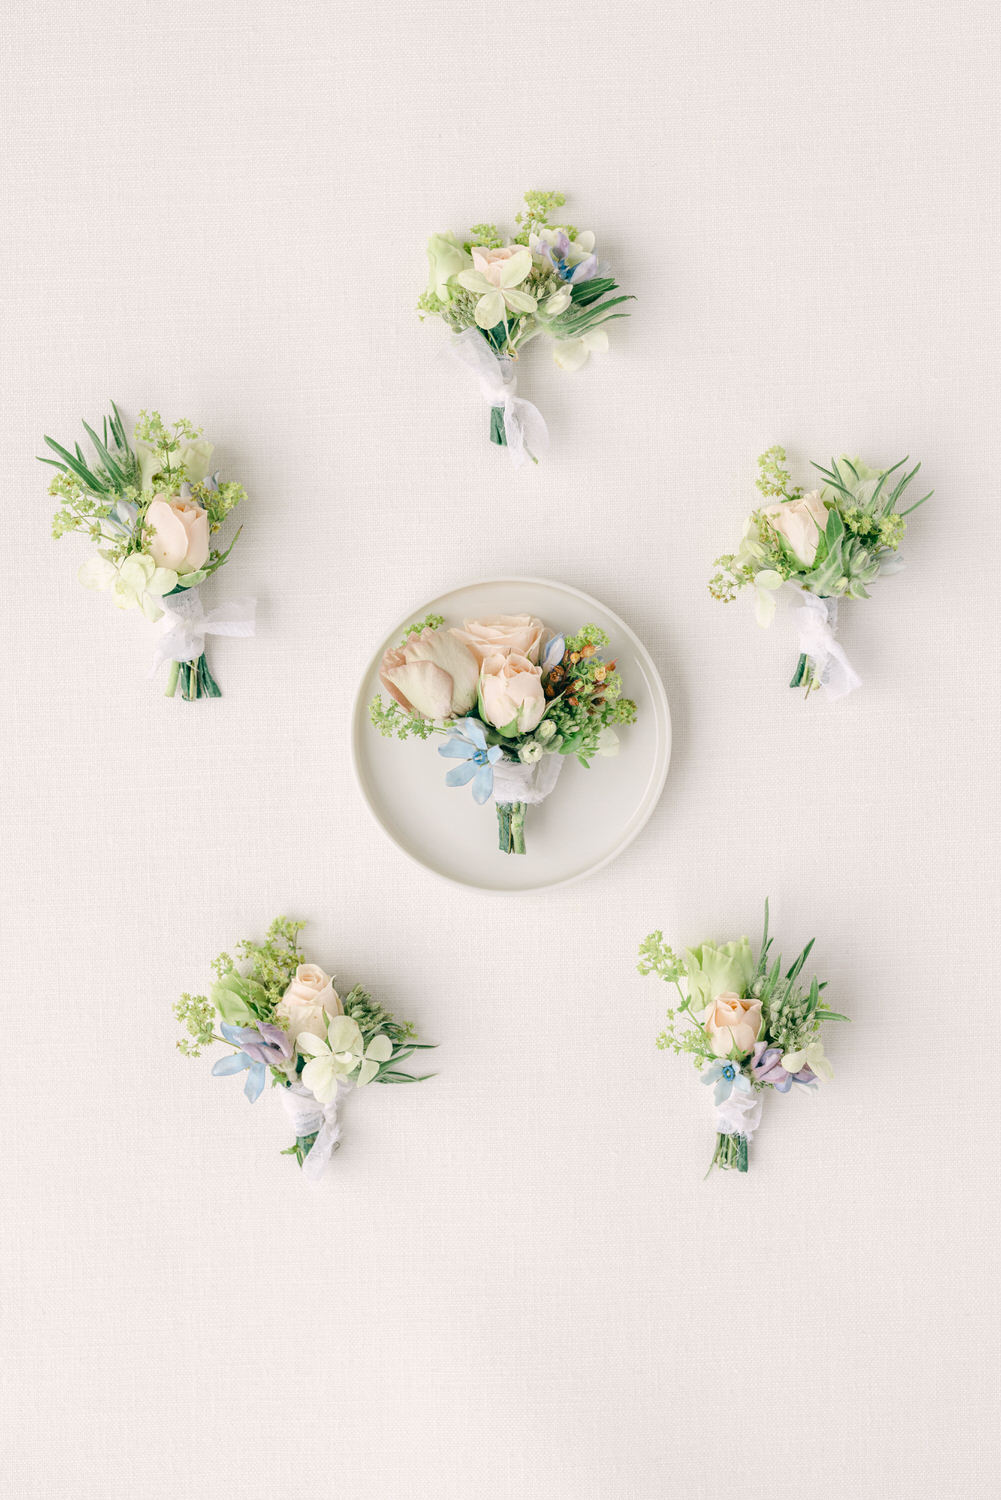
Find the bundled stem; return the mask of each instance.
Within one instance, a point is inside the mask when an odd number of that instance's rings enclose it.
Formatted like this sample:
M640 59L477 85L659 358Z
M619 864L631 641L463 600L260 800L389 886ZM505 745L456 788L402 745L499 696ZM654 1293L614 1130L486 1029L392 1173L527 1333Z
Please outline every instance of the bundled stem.
M503 407L492 407L490 413L490 442L500 446L508 446L505 428L504 413Z
M821 686L816 674L814 663L808 655L801 652L797 666L789 685L791 688L804 687L806 696Z
M735 1170L746 1173L748 1169L748 1141L744 1135L718 1133L716 1139L716 1147L709 1171L715 1166L725 1170Z
M294 1153L301 1168L307 1155L316 1141L318 1133L317 1131L306 1136L296 1138Z
M523 802L507 803L496 803L498 821L499 847L502 852L521 854L526 852L524 829L527 804Z
M200 698L216 698L221 696L221 691L208 665L206 656L203 652L196 660L188 662L171 662L165 695L169 697L174 697L179 685L182 698L187 701L193 701Z

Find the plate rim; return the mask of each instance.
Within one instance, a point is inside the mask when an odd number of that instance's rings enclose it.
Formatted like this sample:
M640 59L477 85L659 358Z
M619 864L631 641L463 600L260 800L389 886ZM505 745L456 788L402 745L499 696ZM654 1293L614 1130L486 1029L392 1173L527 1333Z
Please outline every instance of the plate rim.
M359 731L367 720L367 703L362 703L366 682L377 669L385 648L372 654L363 668L356 687L348 731L350 759L356 789L371 818L384 835L409 861L435 878L457 888L491 897L520 898L567 887L592 876L612 862L635 840L647 825L662 796L670 766L673 747L673 728L669 698L661 674L646 645L628 623L597 598L569 583L532 575L501 575L466 581L438 591L425 605L431 606L459 591L503 584L540 586L564 591L597 608L625 632L638 651L659 690L664 717L666 745L662 767L654 787L648 791L644 814L631 831L622 835L607 854L584 869L562 879L520 888L504 887L474 883L446 873L425 862L399 839L378 815L367 794L359 762ZM383 637L384 641L416 619L415 610L408 610Z

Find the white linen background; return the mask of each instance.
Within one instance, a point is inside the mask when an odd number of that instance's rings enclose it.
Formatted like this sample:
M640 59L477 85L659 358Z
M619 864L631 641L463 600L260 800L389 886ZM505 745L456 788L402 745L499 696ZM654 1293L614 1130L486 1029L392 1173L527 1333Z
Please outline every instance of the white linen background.
M476 7L447 3L15 3L2 75L5 448L3 635L6 994L2 1096L4 1379L0 1488L19 1500L336 1495L362 1500L617 1500L988 1495L997 1483L996 777L997 19L992 5L734 3ZM509 572L558 577L595 594L635 627L659 661L674 709L674 764L654 819L622 858L585 883L541 897L496 900L442 884L395 852L358 800L346 750L353 688L374 645L400 614L454 583ZM40 436L79 436L110 399L203 423L225 473L247 484L243 537L206 600L258 594L258 639L211 642L222 700L190 707L145 679L154 632L77 585L83 540L51 541ZM173 999L208 982L210 958L280 912L309 918L308 951L440 1040L433 1083L349 1098L343 1147L317 1192L286 1158L283 1112L174 1052ZM550 458L518 474L487 440L487 411L414 310L430 231L510 216L530 186L561 187L636 301L606 355L569 377L531 348L520 385L551 425ZM905 573L843 611L843 641L866 686L837 706L786 689L796 650L783 628L758 632L750 603L715 606L704 582L753 502L756 454L784 442L799 472L843 447L887 464L910 452L937 496L913 517ZM713 1146L711 1104L690 1067L653 1047L669 993L635 972L637 942L655 926L680 943L758 932L764 894L786 952L816 934L816 966L854 1023L828 1036L837 1079L816 1098L769 1098L749 1175L702 1177Z

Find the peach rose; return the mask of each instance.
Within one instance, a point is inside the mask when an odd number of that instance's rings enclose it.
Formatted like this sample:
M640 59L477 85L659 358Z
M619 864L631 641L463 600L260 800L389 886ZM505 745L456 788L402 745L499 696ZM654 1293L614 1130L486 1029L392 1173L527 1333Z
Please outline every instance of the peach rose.
M499 654L518 653L528 658L531 663L538 663L545 626L538 618L526 614L489 617L481 620L465 620L462 631L454 627L451 633L467 645L481 665L487 657Z
M293 1043L302 1032L325 1038L327 1029L326 1017L343 1014L343 1006L330 977L316 965L306 964L297 967L296 974L276 1009L276 1014L288 1022L288 1032Z
M209 518L206 510L192 500L169 498L163 494L154 497L146 513L146 525L151 534L149 553L158 567L169 569L181 575L196 571L204 565L209 555Z
M501 269L505 263L517 255L522 255L525 247L518 245L510 245L502 247L490 249L480 247L471 247L471 252L474 270L479 272L491 285L500 288L503 284L500 278ZM529 270L532 263L529 259Z
M519 652L489 656L482 665L480 679L480 697L485 718L498 729L513 734L527 733L536 728L544 715L546 704L541 678L541 668Z
M735 992L728 991L720 994L704 1011L701 1019L717 1056L739 1058L751 1053L760 1031L762 1019L761 1000L740 998Z
M477 700L478 662L467 646L453 638L453 633L429 628L409 635L402 647L389 649L384 654L379 671L381 682L397 703L410 712L429 719L438 720L467 714Z
M763 512L772 528L784 537L790 548L800 562L809 567L814 561L821 531L826 528L828 512L818 489L795 500L764 507Z

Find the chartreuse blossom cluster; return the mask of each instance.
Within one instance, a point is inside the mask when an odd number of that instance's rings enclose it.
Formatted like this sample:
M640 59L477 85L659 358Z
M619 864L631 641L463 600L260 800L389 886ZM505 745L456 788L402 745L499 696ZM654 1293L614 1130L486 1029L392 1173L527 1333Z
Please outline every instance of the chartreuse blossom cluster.
M279 916L270 926L263 944L246 939L237 946L238 960L223 952L212 964L216 977L208 996L183 994L173 1009L185 1033L176 1045L185 1056L198 1057L206 1047L218 1042L231 1050L211 1068L217 1078L245 1072L244 1092L250 1103L258 1100L267 1083L295 1097L298 1116L312 1104L332 1117L339 1092L351 1085L407 1083L428 1078L402 1070L400 1064L431 1045L418 1041L412 1025L397 1020L358 985L341 998L330 975L313 962L305 962L298 940L305 923ZM295 1155L301 1166L316 1143L320 1128L298 1136L284 1154Z
M186 418L166 425L158 412L140 412L131 442L115 403L99 434L86 421L82 424L95 456L88 457L78 442L71 450L48 436L43 440L57 457L40 459L57 470L48 490L57 503L51 531L55 538L81 531L97 549L78 571L79 581L89 588L107 591L118 609L139 608L151 622L162 618L164 599L195 588L226 563L237 537L222 551L213 540L232 510L247 497L242 484L220 480L218 471L210 472L213 447ZM219 695L220 691L202 655L195 660L173 664L167 693L173 696L179 681L184 699Z
M849 1019L830 1008L823 997L826 982L804 979L804 966L813 946L812 938L786 971L780 956L770 963L769 913L766 900L763 936L756 956L746 937L720 945L709 942L678 955L664 940L660 930L649 935L640 946L639 973L655 975L678 990L678 1002L668 1009L666 1025L656 1042L659 1048L691 1056L705 1084L713 1087L717 1130L715 1152L710 1166L747 1171L748 1145L760 1120L763 1093L769 1088L787 1094L795 1083L810 1090L834 1075L819 1033L824 1022Z
M738 550L715 559L717 571L708 585L712 596L722 602L731 602L743 587L754 588L758 623L767 627L775 613L777 592L785 585L827 600L868 598L868 587L880 576L898 571L903 565L898 553L907 525L905 517L930 497L931 491L901 510L900 505L921 464L906 471L906 458L888 469L874 468L855 458L832 459L829 468L814 464L823 482L808 492L793 484L785 450L777 445L759 457L757 487L764 501L748 515ZM808 656L802 654L791 684L811 690L820 684Z
M516 614L465 621L462 627L447 628L439 615L410 626L400 644L384 652L379 677L391 701L376 696L369 707L373 726L386 737L426 739L437 733L446 737L438 753L459 763L445 776L448 786L470 785L474 800L481 805L493 797L497 806L500 848L507 853L525 853L524 824L528 803L542 800L553 788L565 757L572 756L587 768L594 757L614 755L619 746L617 727L635 721L636 703L622 696L622 679L615 662L604 655L610 639L597 625L586 624L574 635L557 634L532 614Z
M615 295L619 285L597 257L594 233L565 222L560 212L566 200L561 192L526 192L523 210L515 215L516 231L504 234L492 223L475 224L462 236L449 231L432 235L428 244L429 284L417 303L421 315L441 318L456 335L474 329L497 358L515 360L528 343L542 334L552 340L554 361L565 371L578 370L593 353L608 349L607 322L628 315L620 310L628 295ZM491 425L492 441L505 445L504 423L495 407Z

